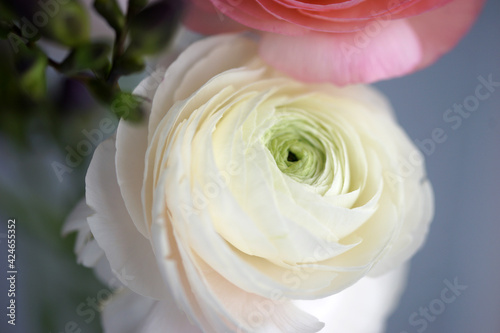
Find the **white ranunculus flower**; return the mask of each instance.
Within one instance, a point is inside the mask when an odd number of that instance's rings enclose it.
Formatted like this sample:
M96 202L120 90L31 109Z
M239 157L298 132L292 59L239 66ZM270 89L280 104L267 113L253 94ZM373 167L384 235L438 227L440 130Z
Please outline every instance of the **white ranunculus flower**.
M257 56L256 43L240 35L224 35L205 39L190 46L167 70L162 81L156 74L142 82L135 91L151 101L148 122L142 125L120 122L116 135L97 148L87 174L86 203L95 212L86 219L96 242L104 252L113 272L126 272L127 279L118 274L125 287L104 310L104 326L107 332L312 332L380 332L397 301L405 280L405 270L402 265L423 243L433 212L432 192L423 167L423 157L397 124L385 99L370 87L354 86L345 88L297 82L268 67ZM409 159L414 163L412 171L400 176L400 163ZM81 213L79 218L66 230L85 230ZM79 244L82 262L86 262L83 245Z

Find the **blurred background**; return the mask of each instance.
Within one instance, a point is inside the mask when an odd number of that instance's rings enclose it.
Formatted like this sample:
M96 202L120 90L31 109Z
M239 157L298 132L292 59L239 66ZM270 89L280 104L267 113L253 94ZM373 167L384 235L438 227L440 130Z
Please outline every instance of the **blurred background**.
M406 77L376 84L392 101L400 122L412 139L427 143L425 150L428 175L434 188L436 212L426 244L411 261L411 270L407 288L397 310L390 318L387 329L389 333L416 332L441 333L445 332L462 333L478 332L485 333L500 333L500 327L500 242L500 143L500 83L495 89L488 98L479 102L477 109L473 104L476 88L481 83L478 76L500 82L500 1L489 0L474 27L453 51L443 57L434 65L422 71ZM459 284L468 286L449 304L441 301L441 291L448 286L442 281L447 280L453 284L456 278ZM460 116L461 120L450 120L447 110L463 103L476 111L470 112L464 108L467 118ZM431 146L432 132L440 127L446 135L446 141ZM429 317L421 313L421 308L428 308Z
M401 123L411 138L420 142L427 157L427 170L435 191L436 213L426 244L412 260L408 285L397 309L388 320L387 333L445 333L500 333L500 259L500 134L500 0L489 0L475 26L453 51L441 58L435 65L409 76L376 84L390 99ZM61 237L61 228L65 218L84 193L84 176L95 144L85 134L100 126L100 121L105 118L116 125L116 115L99 106L80 83L64 79L49 69L49 99L58 103L52 104L41 101L34 103L8 90L17 83L5 79L8 68L3 61L0 65L0 129L0 284L1 332L100 332L99 308L93 309L88 302L102 294L106 287L100 284L90 270L77 264L73 251L75 236ZM8 325L4 314L7 306L7 219L16 218L16 268L18 272L16 284L16 327ZM476 89L484 81L499 82L490 86L490 96L484 100L474 99ZM9 105L6 100L19 104L22 122L7 117L6 109ZM467 286L456 292L454 300L445 303L442 291L450 285ZM464 103L473 110L453 119L447 110ZM122 87L132 88L145 73L120 81ZM91 311L96 316L80 316L76 309ZM437 131L444 133L438 143L431 134Z

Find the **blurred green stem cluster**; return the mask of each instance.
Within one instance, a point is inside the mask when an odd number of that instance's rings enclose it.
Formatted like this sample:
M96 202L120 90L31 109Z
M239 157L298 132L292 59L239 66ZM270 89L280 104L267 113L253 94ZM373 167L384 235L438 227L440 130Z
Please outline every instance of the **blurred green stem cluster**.
M62 126L65 115L95 101L107 107L117 115L128 120L136 121L141 119L140 98L120 89L118 82L120 77L142 71L145 67L145 57L156 54L166 47L178 25L182 10L182 0L163 0L148 4L148 0L129 0L124 12L116 0L94 0L91 8L76 0L20 0L12 1L0 0L0 98L2 102L0 117L0 131L19 142L26 142L32 121L43 123L48 132L57 133L58 126ZM114 32L114 40L94 40L91 35L91 16L103 18ZM71 100L64 96L72 82L77 82L83 87ZM114 110L112 105L125 99L133 100L128 111ZM64 52L64 57L57 59L47 52L46 44Z

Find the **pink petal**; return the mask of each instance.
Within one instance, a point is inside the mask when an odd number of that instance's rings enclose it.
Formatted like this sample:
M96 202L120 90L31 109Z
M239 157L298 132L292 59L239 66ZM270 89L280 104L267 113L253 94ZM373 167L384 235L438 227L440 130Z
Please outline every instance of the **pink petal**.
M393 0L388 5L387 1L366 1L361 3L354 7L341 10L336 9L332 10L303 10L295 6L292 8L288 8L279 4L274 0L256 0L263 8L278 19L286 21L296 25L304 27L314 31L335 32L347 32L361 30L374 17L385 15L389 15L414 7L415 1L404 1L395 5ZM438 0L439 3L451 0ZM283 34L289 34L284 30Z
M246 29L246 27L235 21L225 15L208 1L192 0L186 2L187 4L186 13L183 22L189 29L204 34L218 34L228 32L237 32Z
M420 63L416 69L421 69L431 64L444 54L454 47L469 30L478 16L486 0L455 0L443 7L416 17L409 18L408 20L412 27L418 35L423 53L423 57Z
M268 12L259 5L256 1L236 0L210 0L218 9L222 13L236 21L248 27L260 30L284 34L291 35L302 35L306 33L308 29L285 21Z
M304 15L309 15L318 19L322 19L347 23L351 21L355 21L371 19L382 16L386 19L391 20L417 15L440 7L454 0L432 0L402 1L386 0L384 1L365 1L354 7L341 10L336 9L332 10L314 10L300 11ZM267 0L258 0L262 2Z
M361 30L374 19L379 18L386 20L392 20L417 15L444 5L453 0L404 0L396 1L392 0L348 1L333 4L329 1L317 1L313 3L306 3L301 1L287 0L254 0L250 1L236 0L210 0L223 13L238 22L254 29L288 35L301 35L306 30L329 32L349 32ZM202 0L191 0L197 2Z
M340 85L360 83L368 83L400 76L428 66L457 44L460 39L469 29L478 15L485 1L456 0L443 7L408 19L392 21L372 21L360 32L339 34L311 33L302 37L291 37L265 33L260 46L260 54L268 63L280 70L298 79L311 82L329 82Z
M335 2L324 0L308 1L307 3L300 0L273 0L275 1L289 7L295 7L301 9L319 10L332 9L336 9L349 8L358 5L366 0L355 0Z
M294 37L267 33L263 36L260 46L260 54L264 60L276 68L300 80L308 82L329 82L339 85L344 85L358 83L367 83L402 75L414 70L420 63L422 59L422 52L419 39L409 23L404 20L387 22L374 22L372 28L353 33L340 34L310 33L306 36Z

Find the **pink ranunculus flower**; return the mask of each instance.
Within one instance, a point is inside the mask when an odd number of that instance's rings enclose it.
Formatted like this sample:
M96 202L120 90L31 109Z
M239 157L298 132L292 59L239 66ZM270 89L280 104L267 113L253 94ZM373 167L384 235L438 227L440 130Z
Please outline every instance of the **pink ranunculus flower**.
M303 81L329 82L341 85L357 83L368 83L403 75L428 66L453 47L468 30L478 15L485 0L316 0L312 1L290 0L190 0L189 10L185 21L187 26L194 30L207 34L238 30L247 27L262 31L262 41L260 45L260 54L271 65Z

